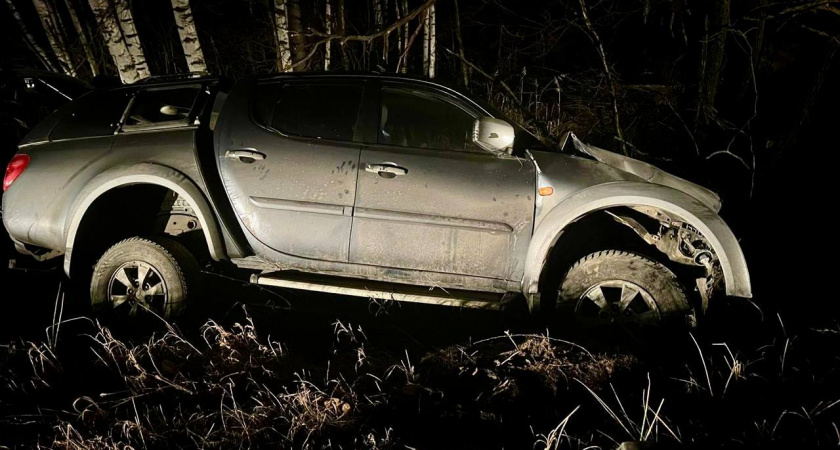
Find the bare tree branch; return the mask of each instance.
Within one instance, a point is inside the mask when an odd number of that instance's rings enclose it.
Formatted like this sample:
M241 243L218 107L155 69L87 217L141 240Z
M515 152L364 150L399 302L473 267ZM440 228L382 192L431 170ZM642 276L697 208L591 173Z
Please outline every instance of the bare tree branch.
M425 11L434 4L436 0L427 0L424 4L410 13L378 32L365 35L352 35L330 34L320 31L312 29L302 36L317 37L323 38L314 43L308 53L302 58L292 64L292 67L296 67L305 63L314 56L320 46L337 39L342 45L352 41L368 43L378 38L386 37L391 33L395 31L400 27L406 24ZM291 34L296 34L292 31Z
M752 12L762 12L780 5L789 6L772 14L768 14L762 17L756 16L747 16L746 19L751 20L757 20L762 18L768 20L773 19L790 14L799 14L806 11L818 9L838 13L832 5L837 1L827 0L820 0L817 1L802 3L790 6L790 2L785 1L766 5L759 6L753 9Z
M480 68L459 54L449 49L444 47L444 51L453 56L460 59L462 63L466 64L470 68L477 73L492 82L498 82L508 95L519 107L523 106L519 98L509 86L508 84L494 76L488 74Z
M728 150L721 150L710 153L706 158L706 161L716 156L721 155L727 155L735 159L741 163L747 170L752 171L752 167L741 157L735 154Z
M403 69L405 65L405 61L407 57L409 51L420 32L425 26L425 21L421 21L416 28L414 32L406 43L404 51L401 55L397 65L396 72L399 73L401 69Z
M465 53L461 30L460 19L460 14L458 0L454 0L453 4L454 8L453 14L454 18L454 31L458 48L458 53L461 58L465 58ZM465 88L469 89L469 74L466 66L462 61L460 65L464 86Z
M20 14L17 10L12 0L6 0L6 3L13 17L24 35L27 46L36 54L47 69L52 71L56 71L55 64L50 59L44 48L40 46L34 36L26 25Z
M608 64L603 46L598 34L594 29L590 20L585 0L580 0L580 5L582 14L587 30L591 37L601 60L604 72L609 86L612 102L612 109L614 126L616 134L621 145L621 150L624 155L628 155L627 148L620 123L620 119L617 96L617 87L613 76Z

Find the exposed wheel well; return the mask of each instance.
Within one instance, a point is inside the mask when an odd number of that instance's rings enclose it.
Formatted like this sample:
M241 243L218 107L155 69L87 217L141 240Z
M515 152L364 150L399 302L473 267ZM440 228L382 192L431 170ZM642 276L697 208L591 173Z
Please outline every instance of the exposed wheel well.
M552 248L541 273L539 283L540 301L538 306L541 311L550 311L554 309L555 295L563 276L574 263L587 255L604 250L617 250L637 253L648 257L668 267L685 283L688 292L692 290L691 282L704 274L703 268L676 263L653 245L647 242L629 226L617 220L613 214L627 214L627 208L620 207L594 211L585 215L565 228Z
M165 187L152 184L132 184L111 189L98 197L87 209L80 223L72 246L73 250L70 271L71 278L88 275L96 261L110 246L123 239L135 236L166 235L176 240L189 249L199 261L204 261L210 255L200 223L196 217L192 205L173 191Z

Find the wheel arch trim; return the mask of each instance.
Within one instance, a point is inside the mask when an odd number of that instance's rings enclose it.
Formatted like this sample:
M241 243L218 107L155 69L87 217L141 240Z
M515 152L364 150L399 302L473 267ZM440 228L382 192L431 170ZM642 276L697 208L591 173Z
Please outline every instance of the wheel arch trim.
M160 186L170 190L185 198L193 209L201 225L210 255L215 261L227 258L221 232L213 211L201 190L184 174L170 167L152 163L144 163L127 166L120 166L109 169L94 177L78 195L69 215L70 221L65 230L66 241L63 267L65 272L69 277L73 247L81 224L91 205L104 194L120 187L143 184Z
M729 227L717 213L694 198L673 188L642 182L622 182L602 184L579 191L556 204L535 229L525 262L522 290L524 294L537 294L543 268L552 250L567 226L593 212L619 206L651 206L677 216L696 228L709 242L719 259L724 278L726 295L751 298L752 294L750 278L745 258L739 243Z

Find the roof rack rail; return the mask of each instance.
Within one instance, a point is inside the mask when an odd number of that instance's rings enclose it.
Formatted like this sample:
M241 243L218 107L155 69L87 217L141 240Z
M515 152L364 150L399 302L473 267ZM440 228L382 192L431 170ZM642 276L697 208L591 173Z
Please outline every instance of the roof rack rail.
M152 82L169 81L173 81L186 80L207 77L211 75L211 74L205 71L199 72L192 72L176 74L158 75L153 76L139 80L131 84L143 84Z

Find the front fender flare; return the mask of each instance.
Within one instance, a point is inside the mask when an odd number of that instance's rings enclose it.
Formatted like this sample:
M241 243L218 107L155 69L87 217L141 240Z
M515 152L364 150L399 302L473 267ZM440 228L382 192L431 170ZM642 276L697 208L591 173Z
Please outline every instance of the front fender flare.
M522 287L524 294L537 294L541 273L552 248L568 225L592 212L618 206L649 206L659 208L668 213L678 216L702 233L714 250L720 262L724 278L726 295L748 298L752 297L751 283L745 258L739 243L730 229L717 213L689 195L672 188L648 183L631 181L602 184L580 191L559 202L540 222L535 230L526 258Z
M69 277L71 264L72 251L80 225L88 209L95 200L108 191L123 186L141 184L157 185L171 190L187 200L195 212L203 230L210 255L215 261L226 258L224 243L218 224L212 209L199 188L184 174L172 168L152 163L145 163L115 167L105 171L93 178L78 195L70 214L71 219L65 228L66 242L64 260L64 271Z

